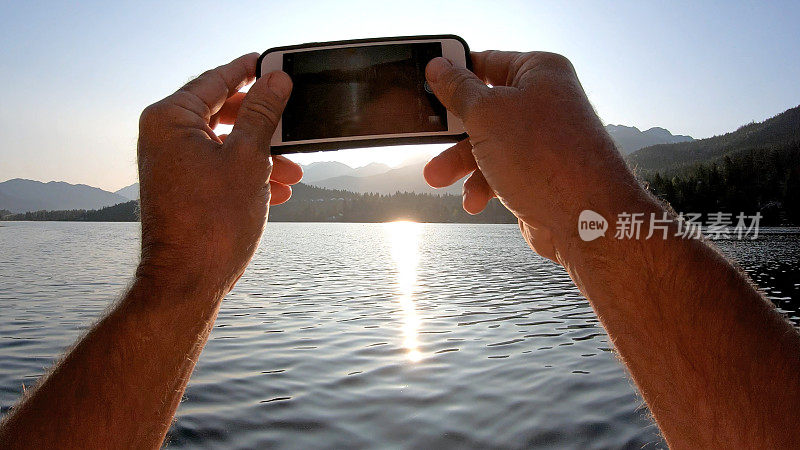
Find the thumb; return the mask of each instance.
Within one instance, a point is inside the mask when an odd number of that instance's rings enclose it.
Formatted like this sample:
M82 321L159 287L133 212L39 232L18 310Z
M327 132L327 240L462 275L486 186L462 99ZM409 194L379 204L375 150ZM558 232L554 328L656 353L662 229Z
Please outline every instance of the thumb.
M268 156L268 151L271 139L279 122L292 88L292 82L288 75L281 71L274 71L262 77L256 81L246 95L238 112L233 129L226 140L226 144L230 144L239 151L251 154L265 152Z
M437 98L443 103L446 108L464 121L468 119L470 112L478 100L488 93L489 87L473 73L465 68L456 67L448 60L440 56L430 61L426 68L426 77Z

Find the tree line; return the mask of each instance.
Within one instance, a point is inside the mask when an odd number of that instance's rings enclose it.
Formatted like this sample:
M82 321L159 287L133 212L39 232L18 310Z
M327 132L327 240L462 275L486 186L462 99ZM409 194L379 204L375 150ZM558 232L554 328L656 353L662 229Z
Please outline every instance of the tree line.
M408 220L422 222L457 223L517 223L516 218L501 204L496 200L491 201L485 211L478 215L470 215L463 210L460 197L452 195L442 195L400 192L390 195L374 194L370 193L340 196L328 196L313 198L292 198L287 204L270 207L269 221L284 222L383 222L399 220Z
M463 211L461 204L461 197L450 195L423 194L400 192L391 195L365 194L319 188L298 183L294 188L293 196L287 203L270 207L269 221L278 222L384 222L398 220L409 220L423 222L466 223L516 223L516 218L496 200L493 200L482 214L472 216ZM122 222L139 221L139 205L137 200L96 210L39 211L4 215L2 220L33 221L97 221Z
M788 144L755 147L731 153L713 161L690 166L675 172L657 172L646 177L648 186L653 193L670 204L678 212L707 214L713 212L745 213L751 215L759 212L762 216L761 225L800 225L800 142L796 141Z
M13 214L6 212L0 219L14 221L76 221L99 222L134 222L139 221L139 201L131 201L95 210L87 210L81 209L49 211L45 210Z

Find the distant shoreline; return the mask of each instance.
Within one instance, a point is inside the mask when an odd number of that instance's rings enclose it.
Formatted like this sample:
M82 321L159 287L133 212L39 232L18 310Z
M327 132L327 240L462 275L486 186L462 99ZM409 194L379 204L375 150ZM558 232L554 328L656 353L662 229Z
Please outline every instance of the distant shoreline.
M401 220L430 223L517 223L517 219L496 198L490 202L484 212L478 215L470 215L463 210L461 197L452 195L439 195L424 193L399 192L391 195L367 194L328 190L302 184L293 186L292 200L270 208L269 219L274 222L380 223ZM80 209L53 211L35 211L13 214L7 212L0 219L7 221L71 221L98 222L139 222L139 201L133 200L96 210L84 210Z

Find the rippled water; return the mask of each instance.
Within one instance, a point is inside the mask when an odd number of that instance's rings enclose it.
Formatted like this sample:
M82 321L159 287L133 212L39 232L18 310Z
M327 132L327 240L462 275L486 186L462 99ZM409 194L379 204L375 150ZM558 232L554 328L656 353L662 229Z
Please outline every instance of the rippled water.
M664 445L611 349L607 338L591 310L561 268L531 253L514 225L392 224L270 224L253 263L224 304L168 437L167 446L241 448L268 446L292 448L369 447L542 447L650 448ZM46 223L5 223L0 226L0 400L3 414L17 400L23 385L28 386L122 293L137 260L138 224ZM800 325L799 234L773 230L754 242L721 241L718 245L741 264L796 325Z

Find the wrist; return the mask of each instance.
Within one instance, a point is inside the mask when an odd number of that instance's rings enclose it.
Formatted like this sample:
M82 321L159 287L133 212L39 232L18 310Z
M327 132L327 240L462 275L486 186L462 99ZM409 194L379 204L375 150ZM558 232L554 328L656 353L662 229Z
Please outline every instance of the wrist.
M666 211L663 205L638 184L632 174L628 180L620 180L608 183L604 188L598 188L594 195L568 212L566 221L554 235L554 244L561 264L565 266L574 264L586 255L602 255L609 256L613 253L612 249L628 241L643 239L648 235L652 216L660 220ZM629 239L620 239L616 237L618 219L630 215L641 221L639 226L640 236Z
M158 298L173 301L190 298L192 303L218 303L230 289L230 283L224 282L223 278L215 275L211 270L205 270L194 268L187 264L182 265L169 264L149 258L143 257L136 270L134 281L131 291L145 293L148 298L156 299Z
M244 270L247 263L237 256L243 254L230 245L225 245L223 240L195 244L171 243L165 243L146 238L143 234L143 241L141 257L136 273L137 280L141 279L146 284L169 290L213 292L222 291L223 295L230 291Z

